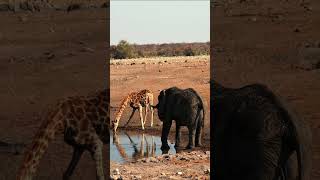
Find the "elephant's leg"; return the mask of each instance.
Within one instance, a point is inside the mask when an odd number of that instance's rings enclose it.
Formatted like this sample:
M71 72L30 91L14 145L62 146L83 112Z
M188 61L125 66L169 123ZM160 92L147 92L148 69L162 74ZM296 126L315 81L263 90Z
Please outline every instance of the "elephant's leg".
M95 161L96 167L96 179L99 180L105 180L103 168L103 142L97 137L95 137L91 148L90 149L91 155L94 161Z
M140 104L139 106L139 110L140 118L142 129L142 130L146 129L144 127L143 112L142 114L143 108Z
M202 116L199 116L198 118L196 130L195 139L195 146L198 147L202 146L201 140L202 126L202 122L203 124L202 120Z
M132 112L126 124L125 123L125 127L127 127L132 118L134 114L137 109L135 108L133 108Z
M79 147L74 147L73 155L71 160L67 169L64 173L63 176L63 180L69 180L72 174L80 159L84 151L84 149Z
M175 148L179 148L180 146L180 139L181 133L180 132L181 126L176 124L176 135L175 140L176 138L175 147Z
M186 148L187 149L192 149L194 145L194 140L196 129L196 127L190 126L188 126L189 134L189 142Z
M170 148L167 141L168 135L172 124L172 120L168 120L166 117L166 119L163 123L162 135L161 138L162 144L161 149L162 151L170 149Z

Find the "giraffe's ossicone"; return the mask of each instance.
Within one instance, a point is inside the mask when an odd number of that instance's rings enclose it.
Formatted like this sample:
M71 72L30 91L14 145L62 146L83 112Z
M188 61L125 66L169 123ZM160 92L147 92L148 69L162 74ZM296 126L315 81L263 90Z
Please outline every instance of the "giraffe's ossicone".
M153 105L153 92L147 89L145 89L138 92L132 92L127 95L122 101L120 105L120 107L115 116L115 118L112 122L112 129L115 134L119 125L119 122L123 112L129 103L132 109L132 112L125 126L127 126L132 118L136 110L139 109L140 118L141 124L143 131L145 128L145 124L149 108L151 112L151 123L150 125L152 128L153 124L153 116L154 112ZM143 116L143 107L145 107L145 115L143 119Z

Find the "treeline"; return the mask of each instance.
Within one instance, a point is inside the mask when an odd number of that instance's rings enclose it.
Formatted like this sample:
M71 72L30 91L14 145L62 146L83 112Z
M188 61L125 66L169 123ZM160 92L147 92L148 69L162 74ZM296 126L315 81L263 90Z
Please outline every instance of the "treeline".
M203 43L180 43L158 44L150 44L144 45L130 44L129 42L122 40L116 45L112 45L110 48L110 55L111 59L128 59L133 58L152 57L159 56L163 57L180 56L190 56L205 55L209 55L210 53L210 44L209 42Z

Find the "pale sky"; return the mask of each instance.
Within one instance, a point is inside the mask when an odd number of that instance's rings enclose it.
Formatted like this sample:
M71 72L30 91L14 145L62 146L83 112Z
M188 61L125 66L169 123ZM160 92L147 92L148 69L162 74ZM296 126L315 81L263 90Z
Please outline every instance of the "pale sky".
M198 42L208 42L210 39L210 4L209 0L187 1L139 1L133 0L129 1L119 0L111 0L110 5L110 37L112 45L116 44L121 40L126 40L131 43L144 44L148 44L153 43L157 44L161 43Z

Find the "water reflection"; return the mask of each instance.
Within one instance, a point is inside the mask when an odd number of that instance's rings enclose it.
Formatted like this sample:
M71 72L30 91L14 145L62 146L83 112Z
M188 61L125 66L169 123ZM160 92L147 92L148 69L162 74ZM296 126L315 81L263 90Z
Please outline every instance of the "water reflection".
M125 162L131 162L144 157L148 157L155 156L159 155L163 153L160 149L161 145L161 138L158 136L151 135L143 133L141 134L130 132L120 131L115 135L111 134L112 142L111 139L110 140L112 143L111 142L110 149L111 147L110 156L111 161L114 161L122 163ZM170 153L174 154L175 152L173 145L169 143L170 148L169 153Z

